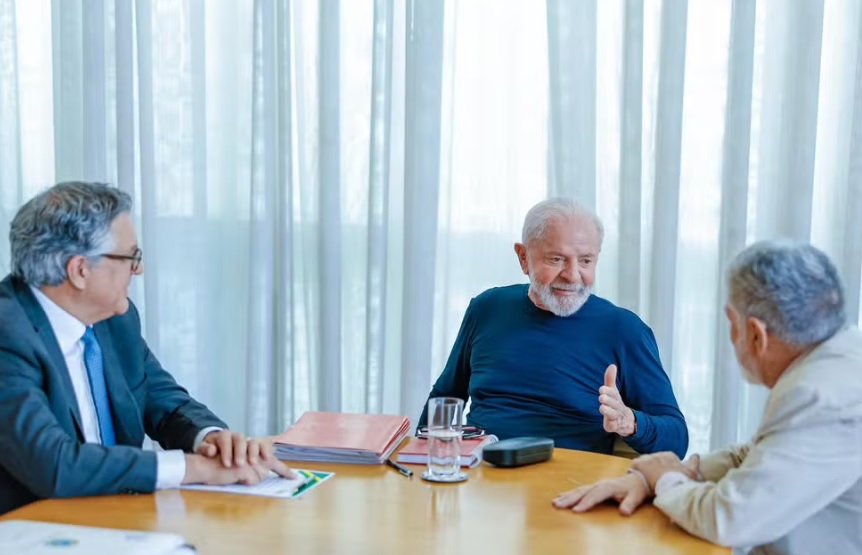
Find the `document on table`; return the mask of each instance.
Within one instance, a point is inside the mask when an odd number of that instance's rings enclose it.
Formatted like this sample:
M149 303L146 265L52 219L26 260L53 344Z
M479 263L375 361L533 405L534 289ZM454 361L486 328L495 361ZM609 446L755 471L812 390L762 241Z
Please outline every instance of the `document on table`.
M234 484L221 486L217 485L208 485L198 484L181 486L182 489L228 493L280 498L298 498L335 474L335 473L297 469L293 469L297 474L297 478L292 479L284 478L272 473L257 484L253 485Z
M113 555L120 553L127 555L178 555L182 553L195 553L178 534L130 530L122 530L85 526L32 521L7 520L0 523L0 554L33 555Z

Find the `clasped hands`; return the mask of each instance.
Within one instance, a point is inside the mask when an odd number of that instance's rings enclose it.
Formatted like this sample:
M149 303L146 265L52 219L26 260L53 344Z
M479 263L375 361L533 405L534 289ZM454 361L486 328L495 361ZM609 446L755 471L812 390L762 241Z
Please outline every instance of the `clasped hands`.
M237 483L252 485L258 483L272 472L282 477L291 478L296 477L295 473L274 456L272 442L264 439L248 438L242 433L225 430L218 430L207 434L194 455L186 456L187 465L184 483L203 483L221 485Z
M662 452L639 457L632 462L631 471L623 477L601 480L591 485L582 486L563 493L553 500L553 505L557 508L569 508L575 512L581 513L589 510L598 504L606 501L613 500L619 503L619 510L622 515L629 516L648 499L652 498L658 481L665 473L673 471L681 472L693 480L699 480L699 455L694 455L683 462L673 452Z

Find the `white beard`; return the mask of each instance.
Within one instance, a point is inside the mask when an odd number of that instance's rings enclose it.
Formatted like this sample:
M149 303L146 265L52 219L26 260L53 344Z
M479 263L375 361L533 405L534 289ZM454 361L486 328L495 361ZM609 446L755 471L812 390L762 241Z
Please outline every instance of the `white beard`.
M585 304L592 292L592 288L581 284L556 283L548 285L538 284L530 275L530 291L536 296L546 309L557 316L564 317L570 316L578 311ZM576 292L576 295L564 296L558 296L553 293L553 289L559 289Z

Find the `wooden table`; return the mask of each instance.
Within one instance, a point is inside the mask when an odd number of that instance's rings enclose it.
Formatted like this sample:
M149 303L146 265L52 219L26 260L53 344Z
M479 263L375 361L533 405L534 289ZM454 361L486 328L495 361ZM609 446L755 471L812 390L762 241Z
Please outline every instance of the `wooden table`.
M204 492L165 490L155 494L40 501L5 515L3 519L29 519L130 529L169 531L182 534L203 554L272 553L403 554L440 553L448 554L567 553L606 555L650 553L673 554L729 554L729 550L708 544L682 531L651 505L642 507L629 519L619 515L616 506L606 505L583 515L553 508L550 501L560 492L597 479L622 475L631 461L611 456L557 449L551 462L515 469L499 469L484 465L469 471L470 479L462 484L429 484L418 478L422 467L412 466L417 475L410 480L388 467L307 463L302 467L337 472L335 476L299 499L285 500Z

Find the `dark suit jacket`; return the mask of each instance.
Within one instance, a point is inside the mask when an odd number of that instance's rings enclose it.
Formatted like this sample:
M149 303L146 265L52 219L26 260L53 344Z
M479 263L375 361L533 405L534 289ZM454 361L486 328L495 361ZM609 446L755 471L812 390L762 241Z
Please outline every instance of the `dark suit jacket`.
M0 283L0 514L40 498L67 497L154 491L156 481L156 454L141 448L145 433L166 449L191 450L196 434L206 426L228 427L203 405L195 401L162 367L141 336L139 314L132 303L126 314L110 318L95 325L94 330L103 351L106 384L111 405L117 446L109 447L85 442L78 405L65 361L48 319L29 287L22 280L9 276Z

